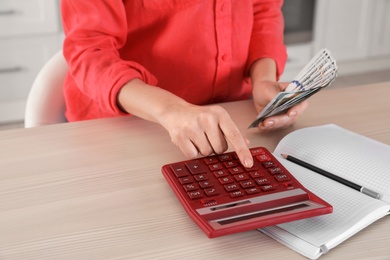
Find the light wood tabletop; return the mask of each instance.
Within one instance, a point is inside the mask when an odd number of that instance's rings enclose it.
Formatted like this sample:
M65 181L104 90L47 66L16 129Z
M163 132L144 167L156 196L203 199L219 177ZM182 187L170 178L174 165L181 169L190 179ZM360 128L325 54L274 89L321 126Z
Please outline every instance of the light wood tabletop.
M212 239L207 238L185 212L161 173L161 165L187 159L171 142L168 133L159 125L133 117L119 117L108 119L93 120L26 129L7 130L0 133L0 259L216 259L306 259L297 253L256 230ZM265 134L246 128L256 116L252 101L241 101L222 104L251 143L250 147L263 146L273 151L278 141L289 132L302 127L333 123L390 145L390 82L378 84L340 88L329 87L310 98L310 106L294 126L288 129ZM390 219L385 217L365 229L326 254L320 259L390 259Z

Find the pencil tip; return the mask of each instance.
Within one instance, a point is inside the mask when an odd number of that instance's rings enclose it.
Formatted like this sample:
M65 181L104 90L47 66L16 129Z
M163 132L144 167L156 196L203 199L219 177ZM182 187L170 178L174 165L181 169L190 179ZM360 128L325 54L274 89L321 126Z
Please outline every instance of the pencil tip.
M287 157L287 155L285 154L281 154L282 157L286 159Z

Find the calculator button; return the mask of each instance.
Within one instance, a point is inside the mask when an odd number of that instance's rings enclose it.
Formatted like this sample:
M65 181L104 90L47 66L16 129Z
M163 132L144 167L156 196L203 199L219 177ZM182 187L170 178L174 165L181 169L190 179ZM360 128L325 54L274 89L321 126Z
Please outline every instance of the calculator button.
M193 160L195 161L190 161L186 162L186 165L191 173L193 174L197 174L204 173L206 172L204 168L202 166L198 160Z
M222 154L224 155L220 155L219 158L221 161L229 161L233 159L233 158L232 154Z
M275 166L274 162L270 161L266 161L268 162L263 162L263 166L266 168L270 168Z
M212 157L208 158L204 158L204 161L207 165L212 164L218 163L218 159L215 157Z
M254 187L255 185L255 183L251 180L247 180L249 181L244 181L240 182L241 187L245 189L248 188Z
M244 196L246 194L244 192L240 190L241 191L235 191L230 193L230 196L233 198Z
M275 187L272 185L264 185L260 187L262 188L261 189L264 191L268 191L275 190Z
M190 177L181 177L183 178L179 178L179 180L180 184L185 185L183 184L188 184L193 182L193 179Z
M186 169L184 165L180 164L174 164L170 166L171 169L177 178L188 176L189 174L188 170Z
M238 174L234 175L234 177L236 180L237 181L241 181L248 180L249 178L247 174L243 173L242 174Z
M252 195L250 194L255 194L260 192L260 189L257 187L252 187L254 188L250 188L245 190L247 194Z
M282 169L278 167L273 167L275 168L269 168L268 170L271 174L275 175L273 174L279 174L283 173L283 170Z
M228 184L224 185L225 190L228 192L235 191L240 189L238 185L235 183L231 184Z
M232 167L234 168L229 168L230 173L232 174L236 174L244 172L242 168L240 167Z
M216 178L224 177L229 175L227 172L227 170L222 170L218 171L214 171L213 173Z
M271 161L271 159L268 155L264 154L262 155L260 155L256 156L256 159L261 162Z
M185 184L187 185L183 185L184 190L188 192L188 191L197 190L197 186L194 184Z
M194 175L195 180L199 182L200 181L208 180L208 178L207 174L197 174L199 175Z
M224 162L225 167L230 168L230 167L234 167L238 165L237 161L227 161L229 162Z
M275 179L280 182L289 181L290 179L290 177L285 174L277 174L279 175L274 175Z
M215 196L221 194L214 188L208 188L204 190L205 194L210 197L211 196Z
M258 178L256 180L255 178L255 182L259 185L263 185L272 183L266 178Z
M251 152L253 156L261 155L265 154L265 153L264 149L258 148L254 149L251 149Z
M203 193L202 195L201 191L192 191L187 193L191 200L192 199L196 199L203 198Z
M228 177L223 177L218 179L219 181L222 185L225 184L233 183L234 181L232 177L230 176L226 176Z
M208 188L214 186L211 182L207 181L201 181L203 182L199 182L199 186L202 188Z
M220 163L215 163L217 164L213 164L209 165L210 170L213 171L224 169L223 165Z
M249 171L253 171L258 170L258 166L255 162L251 168L245 168L245 170L249 172Z
M259 171L253 171L249 172L250 175L253 179L261 177L264 177L264 174Z

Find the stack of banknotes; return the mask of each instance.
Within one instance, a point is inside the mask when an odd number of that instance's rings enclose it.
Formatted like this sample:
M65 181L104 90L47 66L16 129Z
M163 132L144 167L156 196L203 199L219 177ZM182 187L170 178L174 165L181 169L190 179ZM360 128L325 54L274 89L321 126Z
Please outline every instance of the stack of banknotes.
M290 108L298 104L311 96L320 90L328 86L333 82L337 75L337 65L329 50L323 48L319 53L312 58L309 62L288 85L285 91L281 92L273 98L250 125L249 128L253 127L257 127L260 122L269 117L286 112Z

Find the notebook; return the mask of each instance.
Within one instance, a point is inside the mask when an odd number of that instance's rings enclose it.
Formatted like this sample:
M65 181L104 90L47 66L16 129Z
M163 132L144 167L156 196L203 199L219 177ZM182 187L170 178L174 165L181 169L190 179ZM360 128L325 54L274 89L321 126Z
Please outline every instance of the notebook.
M350 131L335 125L324 125L296 130L283 138L276 147L274 154L287 169L307 188L322 198L333 206L334 210L332 214L287 223L258 229L264 233L308 258L316 259L374 222L390 213L390 146ZM364 186L381 194L380 198L376 199L289 161L283 158L280 154L288 154L355 183Z

